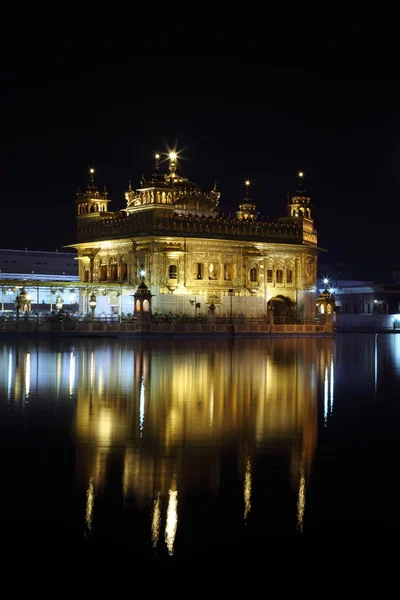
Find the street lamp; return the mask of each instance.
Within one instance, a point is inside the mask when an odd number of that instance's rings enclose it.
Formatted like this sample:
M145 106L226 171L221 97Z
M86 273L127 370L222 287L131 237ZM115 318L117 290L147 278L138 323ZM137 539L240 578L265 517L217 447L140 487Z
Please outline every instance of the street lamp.
M56 302L55 302L57 310L60 311L62 310L63 304L63 300L61 296L60 295L56 298Z
M93 292L90 297L90 301L89 303L92 313L91 318L92 316L92 321L94 318L95 310L97 302L95 293Z
M190 304L195 306L195 317L197 320L197 310L200 309L201 305L199 301L198 303L197 300L196 295L194 300L189 300Z

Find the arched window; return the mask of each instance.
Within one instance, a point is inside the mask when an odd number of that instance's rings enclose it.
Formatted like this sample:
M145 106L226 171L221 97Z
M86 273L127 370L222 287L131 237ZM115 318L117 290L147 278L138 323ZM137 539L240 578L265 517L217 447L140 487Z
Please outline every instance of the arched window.
M143 310L144 312L148 312L150 307L149 302L146 298L143 302Z
M258 278L257 275L257 269L256 267L252 267L250 270L250 281L253 282L257 282Z
M140 301L138 298L136 301L136 312L140 312L141 310Z
M128 266L126 262L124 257L122 257L121 262L121 266L120 264L121 270L121 281L127 281L128 279Z
M99 273L99 280L102 281L107 281L108 277L107 269L107 265L105 259L102 259L100 266Z
M175 265L170 265L169 268L169 279L177 279L177 266Z

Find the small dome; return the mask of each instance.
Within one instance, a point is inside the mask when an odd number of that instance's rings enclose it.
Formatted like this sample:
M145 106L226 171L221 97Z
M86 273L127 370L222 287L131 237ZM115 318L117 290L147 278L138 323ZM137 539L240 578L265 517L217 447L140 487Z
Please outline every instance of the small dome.
M147 285L145 284L144 279L141 284L138 286L138 290L147 291L148 289Z

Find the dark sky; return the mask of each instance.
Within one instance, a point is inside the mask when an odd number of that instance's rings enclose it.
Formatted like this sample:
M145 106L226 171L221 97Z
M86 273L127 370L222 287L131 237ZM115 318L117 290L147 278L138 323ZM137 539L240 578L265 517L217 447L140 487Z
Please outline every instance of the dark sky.
M306 187L312 198L320 245L329 251L320 262L343 262L356 277L379 278L400 267L398 248L398 204L400 177L400 129L398 68L400 56L398 28L387 25L345 25L323 20L311 23L260 28L252 38L242 27L179 25L153 29L147 38L135 36L130 27L78 29L73 25L49 31L36 28L25 34L1 33L1 149L1 192L2 198L1 247L54 250L75 241L75 195L78 185L86 186L88 166L95 165L99 185L107 184L113 210L125 207L124 194L130 179L136 187L142 174L152 172L152 152L176 145L182 153L180 172L207 189L217 180L221 195L220 207L227 213L235 211L243 195L243 179L252 179L252 197L262 215L273 217L286 215L286 193L296 191L296 173L300 168L306 172Z

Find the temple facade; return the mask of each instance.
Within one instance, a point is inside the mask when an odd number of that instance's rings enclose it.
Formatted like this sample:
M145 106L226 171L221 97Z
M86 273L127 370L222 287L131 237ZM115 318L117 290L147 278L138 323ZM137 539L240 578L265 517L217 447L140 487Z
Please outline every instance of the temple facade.
M90 181L86 190L77 194L77 241L69 247L77 249L79 265L79 280L87 285L87 299L81 289L81 312L85 309L90 294L96 293L96 314L134 313L134 294L144 279L152 296L152 312L166 315L205 316L211 307L217 317L266 318L270 310L275 316L290 319L314 319L316 311L318 237L311 214L310 198L302 188L302 176L300 172L300 189L287 200L287 215L272 222L262 219L250 196L250 181L245 182L245 196L234 217L224 217L219 206L220 194L216 186L207 193L179 174L177 155L172 151L168 157L169 166L166 173L160 170L160 156L156 154L154 174L141 180L139 189L129 188L125 195L126 207L114 212L109 212L107 191L100 192L94 180L94 170L90 169Z

